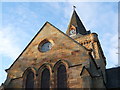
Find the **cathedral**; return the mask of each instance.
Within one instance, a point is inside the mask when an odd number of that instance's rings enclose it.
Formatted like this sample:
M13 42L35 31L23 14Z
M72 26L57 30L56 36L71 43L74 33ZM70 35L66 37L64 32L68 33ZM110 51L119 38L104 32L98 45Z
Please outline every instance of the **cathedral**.
M43 26L19 56L14 62L8 69L6 69L7 74L7 78L5 82L3 84L3 90L9 88L22 88L26 89L33 88L46 88L50 89L57 88L90 88L88 89L95 88L106 88L106 67L105 69L106 63L106 59L103 52L98 38L98 34L87 31L76 11L74 8L66 33L63 32L49 22L46 22Z

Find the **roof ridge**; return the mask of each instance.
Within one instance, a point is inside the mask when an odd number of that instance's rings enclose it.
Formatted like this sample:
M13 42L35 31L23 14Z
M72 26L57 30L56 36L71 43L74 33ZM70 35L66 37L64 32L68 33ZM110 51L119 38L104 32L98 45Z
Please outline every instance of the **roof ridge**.
M22 52L13 63L9 68L5 70L7 72L14 64L24 52L29 46L36 37L44 27L47 23L48 23L55 28L60 32L66 36L71 39L76 43L86 50L89 51L91 50L89 50L81 45L81 44L76 41L63 32L56 27L49 22L47 20L46 22L42 27L33 38L28 44Z

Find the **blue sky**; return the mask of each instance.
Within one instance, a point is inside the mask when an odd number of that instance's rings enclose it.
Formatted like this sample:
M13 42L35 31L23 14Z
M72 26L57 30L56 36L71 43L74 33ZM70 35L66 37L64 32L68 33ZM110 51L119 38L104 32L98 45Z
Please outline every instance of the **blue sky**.
M116 2L66 2L17 2L3 2L2 5L2 12L0 13L0 17L2 14L2 27L0 27L0 77L0 85L6 78L6 73L4 70L10 67L11 63L12 64L22 51L43 25L47 20L62 31L65 32L67 28L73 9L73 5L77 6L76 10L87 30L91 30L91 32L93 32L97 33L103 50L106 57L107 65L106 67L109 68L118 66L118 16L118 3Z

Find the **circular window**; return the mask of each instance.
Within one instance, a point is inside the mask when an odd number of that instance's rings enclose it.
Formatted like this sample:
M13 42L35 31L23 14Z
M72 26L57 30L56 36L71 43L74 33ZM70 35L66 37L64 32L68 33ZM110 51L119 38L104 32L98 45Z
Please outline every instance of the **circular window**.
M49 51L52 47L52 46L51 42L47 41L45 42L40 44L38 48L40 50L38 51L44 52Z

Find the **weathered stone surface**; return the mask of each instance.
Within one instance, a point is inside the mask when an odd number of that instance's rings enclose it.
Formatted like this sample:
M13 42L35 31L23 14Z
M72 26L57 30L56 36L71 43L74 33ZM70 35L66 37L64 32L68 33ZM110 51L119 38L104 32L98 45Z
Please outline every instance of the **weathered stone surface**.
M8 75L8 79L7 77L5 84L4 82L5 88L25 88L27 80L26 81L27 76L30 71L34 73L34 88L38 88L42 87L41 82L42 73L46 67L49 71L50 79L50 83L49 81L50 88L57 88L57 80L58 80L57 76L57 72L60 65L64 65L66 69L66 78L67 88L105 88L106 77L105 76L105 59L97 37L97 34L93 33L89 34L85 32L83 33L86 35L78 35L78 34L72 37L69 36L65 34L52 25L50 23L46 22L39 32L22 53L7 71ZM48 41L52 44L52 48L49 50L45 52L41 52L38 47L42 47L44 41L45 42ZM73 21L76 20L75 18ZM60 76L63 77L63 76L64 75Z

